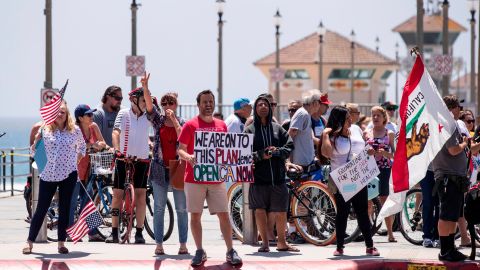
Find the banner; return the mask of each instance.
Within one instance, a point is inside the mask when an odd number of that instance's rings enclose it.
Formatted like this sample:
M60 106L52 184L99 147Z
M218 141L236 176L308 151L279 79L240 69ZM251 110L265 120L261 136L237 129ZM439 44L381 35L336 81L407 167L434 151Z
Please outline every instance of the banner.
M233 133L218 132L196 131L194 142L194 155L196 159L196 164L193 168L194 180L201 182L253 182L253 159L252 155L253 143L253 134Z
M380 174L378 167L374 158L368 155L367 150L369 149L365 148L350 161L342 166L331 172L330 175L335 183L338 189L342 195L345 201L348 201L378 175Z

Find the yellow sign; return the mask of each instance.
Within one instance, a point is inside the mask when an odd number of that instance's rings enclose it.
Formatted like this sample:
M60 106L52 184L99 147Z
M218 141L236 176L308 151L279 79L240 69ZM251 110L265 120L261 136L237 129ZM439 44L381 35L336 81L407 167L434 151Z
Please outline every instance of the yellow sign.
M447 268L446 266L440 265L434 265L416 264L408 264L408 270L446 270Z

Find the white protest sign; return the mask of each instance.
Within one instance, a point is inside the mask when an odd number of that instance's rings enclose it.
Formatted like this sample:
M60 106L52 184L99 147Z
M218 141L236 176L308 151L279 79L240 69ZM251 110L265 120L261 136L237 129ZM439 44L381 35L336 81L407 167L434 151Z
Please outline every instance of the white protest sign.
M375 177L380 173L374 157L367 154L368 149L364 148L361 152L350 161L330 173L330 175L338 188L343 197L345 201L348 201L364 187Z
M477 179L480 168L480 157L478 156L472 156L472 160L473 168L470 178L470 183L473 184L477 182Z
M233 133L218 132L196 131L194 141L194 155L196 159L196 163L193 168L194 180L200 182L254 182L252 165L253 163L252 151L253 147L253 134Z

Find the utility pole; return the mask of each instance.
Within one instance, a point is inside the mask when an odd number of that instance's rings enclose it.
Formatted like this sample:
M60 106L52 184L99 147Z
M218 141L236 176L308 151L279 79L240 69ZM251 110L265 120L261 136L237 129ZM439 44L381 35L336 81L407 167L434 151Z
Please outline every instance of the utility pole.
M423 53L424 33L423 25L424 9L424 5L423 0L417 0L417 31L416 36L417 46L419 50L420 55L423 59Z
M44 12L45 17L46 15L46 49L45 53L46 61L46 71L45 75L46 75L44 83L44 88L51 89L53 88L52 77L52 0L46 0L46 6Z
M137 53L137 13L138 5L136 2L136 0L132 0L131 9L131 18L132 22L131 26L132 38L131 43L132 41L132 50L131 55L136 57ZM132 75L131 80L131 89L135 89L137 85L137 77Z
M280 51L279 53L280 47L280 34L281 18L282 18L278 9L275 15L274 16L274 21L276 32L275 31L276 43L275 63L275 67L277 71L277 73L280 68ZM280 83L277 79L275 86L275 99L278 104L281 104L280 97ZM276 118L280 120L280 112L279 108L277 108L276 113Z
M442 4L443 12L443 29L442 33L443 39L443 56L445 57L450 54L449 53L449 44L448 17L449 0L444 0ZM445 74L444 73L442 80L442 96L445 96L449 94L449 84L450 76Z
M217 111L222 114L223 98L223 26L224 22L222 18L223 13L223 9L225 2L224 0L217 0L217 5L218 11L217 9L218 17L218 40L217 38L218 44L218 90L217 88L218 94L218 105L217 103L218 108Z
M395 104L399 104L398 93L398 68L396 68L395 73ZM398 42L396 42L395 47L395 60L398 65L399 63L399 46ZM395 111L398 112L398 111L399 110Z
M474 103L476 99L475 74L475 26L476 22L475 18L476 8L476 1L472 0L470 0L471 7L470 8L471 17L470 21L471 29L471 55L470 76L470 98L469 102ZM477 113L478 115L478 110Z
M355 34L354 30L352 30L350 35L351 41L351 60L350 67L351 65L350 74L351 85L350 94L350 101L351 103L355 103L354 83L355 80L354 67L355 39Z

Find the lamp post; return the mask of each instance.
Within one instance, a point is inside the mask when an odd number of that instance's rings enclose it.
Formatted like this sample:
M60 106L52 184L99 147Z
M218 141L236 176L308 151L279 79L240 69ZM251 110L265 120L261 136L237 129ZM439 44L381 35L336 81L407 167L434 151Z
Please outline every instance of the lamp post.
M476 93L475 80L475 23L476 25L475 15L477 7L477 2L479 1L473 0L469 0L468 3L471 16L470 22L471 28L471 56L470 77L470 103L474 103L476 99L475 97ZM477 113L478 115L478 110Z
M222 19L224 8L225 1L223 0L216 0L217 5L218 23L217 21L218 27L218 40L217 38L218 44L218 84L217 88L218 96L218 107L217 111L222 114L223 98L223 54L222 56L223 48L223 38L222 33L224 21Z
M326 29L323 25L322 21L320 21L320 22L317 29L317 33L319 37L319 51L318 70L318 75L319 79L318 84L318 88L321 92L322 88L323 78L323 45L324 37L326 33Z
M379 51L380 40L378 36L377 36L375 40L376 50L377 54Z
M46 45L45 56L46 71L45 75L44 88L50 89L53 87L52 82L52 0L46 0L46 5L44 10L44 14L46 17Z
M276 49L275 66L277 73L280 67L280 56L279 51L280 29L282 18L278 9L275 15L274 16L274 25L276 30L275 34L276 40ZM280 82L277 80L275 84L275 98L277 103L280 104ZM277 119L280 119L280 111L278 108L276 111L277 116L276 114Z
M131 55L136 57L137 53L137 15L138 5L136 2L136 0L132 0L131 9L131 30L132 34L131 39ZM137 80L136 76L132 76L131 79L131 89L135 89L137 85Z
M351 47L351 68L350 75L351 83L350 102L354 103L355 102L354 91L354 60L355 42L355 34L354 30L352 30L350 35Z
M395 73L395 104L399 104L398 95L398 68L396 68ZM399 46L398 42L396 42L395 47L395 58L397 65L399 61Z
M423 23L424 13L424 4L423 0L417 0L417 19L416 17L417 23L417 29L416 34L417 32L416 38L417 46L418 46L421 57L423 58L423 53L424 33Z
M449 36L448 23L448 16L449 2L448 0L444 0L442 4L443 12L443 27L442 31L443 41L443 48L442 46L443 55L445 56L449 55L449 39L448 34ZM449 94L449 82L450 76L445 74L444 73L442 80L442 96L445 96Z

